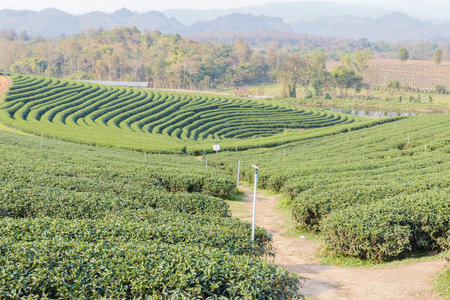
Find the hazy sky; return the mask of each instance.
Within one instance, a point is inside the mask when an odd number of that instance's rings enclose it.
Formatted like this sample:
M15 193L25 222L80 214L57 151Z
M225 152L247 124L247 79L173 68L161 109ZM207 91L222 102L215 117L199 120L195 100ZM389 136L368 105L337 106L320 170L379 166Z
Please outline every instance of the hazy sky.
M50 7L56 8L70 13L79 14L98 10L106 12L112 12L121 8L125 7L133 11L142 12L152 10L163 10L171 8L185 8L202 9L239 7L253 5L257 5L270 2L292 2L296 0L223 0L219 1L207 0L153 0L149 1L141 0L78 0L74 1L58 0L0 0L0 9L16 9L41 10ZM421 10L424 12L432 9L437 4L448 4L450 0L330 0L330 2L347 3L355 3L372 4L392 10L401 10L407 12L415 11L420 12Z

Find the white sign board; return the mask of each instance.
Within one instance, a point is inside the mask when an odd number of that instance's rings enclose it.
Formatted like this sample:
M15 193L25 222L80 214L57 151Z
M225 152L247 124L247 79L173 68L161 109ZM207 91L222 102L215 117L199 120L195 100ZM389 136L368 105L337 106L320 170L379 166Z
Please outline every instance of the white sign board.
M220 145L213 145L213 151L220 151Z

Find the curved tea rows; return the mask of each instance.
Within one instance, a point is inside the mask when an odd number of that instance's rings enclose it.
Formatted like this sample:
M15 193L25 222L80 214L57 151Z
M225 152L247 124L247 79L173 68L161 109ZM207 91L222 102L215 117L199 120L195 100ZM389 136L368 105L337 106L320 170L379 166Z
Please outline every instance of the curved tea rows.
M62 138L69 141L155 152L184 152L197 153L207 146L220 141L222 148L231 148L238 147L242 149L263 145L270 145L281 140L273 135L284 133L286 142L305 138L306 133L298 130L316 128L321 129L313 132L317 135L330 134L323 128L335 125L342 125L342 130L354 129L355 124L366 126L373 121L362 122L361 118L335 112L292 107L271 102L263 102L247 99L210 95L173 93L114 87L50 78L12 74L13 84L4 102L0 107L0 118L7 124L29 132Z

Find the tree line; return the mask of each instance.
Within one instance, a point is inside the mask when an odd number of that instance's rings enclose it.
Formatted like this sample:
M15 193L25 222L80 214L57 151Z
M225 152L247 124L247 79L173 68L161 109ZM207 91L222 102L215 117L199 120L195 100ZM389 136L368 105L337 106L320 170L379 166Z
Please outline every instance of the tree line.
M362 74L367 68L367 62L372 56L372 48L381 46L362 40L355 42L352 49L361 49L345 55L346 48L340 58L341 64L330 72L325 68L328 58L335 59L337 45L327 51L322 46L313 51L311 46L306 53L294 47L282 47L275 42L265 47L252 49L243 39L238 38L235 43L221 43L199 42L182 38L179 34L163 34L158 31L140 31L135 27L117 27L111 30L90 29L78 34L56 38L30 37L24 32L17 34L13 31L0 31L0 71L82 80L147 81L154 87L193 89L199 90L268 82L281 82L283 87L283 97L297 97L297 87L303 87L307 97L321 97L331 88L339 88L341 97L351 88L355 91L359 90L363 84Z

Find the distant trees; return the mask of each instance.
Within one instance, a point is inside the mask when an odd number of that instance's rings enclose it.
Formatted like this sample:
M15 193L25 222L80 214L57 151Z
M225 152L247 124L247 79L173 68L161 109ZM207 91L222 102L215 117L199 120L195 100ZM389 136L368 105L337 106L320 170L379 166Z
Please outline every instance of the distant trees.
M338 66L333 69L331 75L335 82L338 86L340 91L340 96L342 97L344 88L346 91L346 96L347 94L347 89L355 87L356 92L359 88L360 89L363 79L363 77L357 74L356 73L355 71L350 69L345 66Z
M153 86L162 87L200 89L222 86L239 85L274 80L264 54L254 53L243 39L238 39L235 44L223 44L201 43L184 39L179 34L167 35L158 31L148 32L141 32L135 27L117 27L111 30L90 29L85 32L68 37L54 38L30 38L24 31L18 35L13 31L0 30L0 71L10 71L38 75L76 79L143 81L150 81Z
M275 72L276 78L282 83L283 89L283 96L286 97L297 98L297 86L303 86L307 92L307 95L311 94L312 98L312 92L308 92L308 88L312 87L315 96L318 97L322 95L326 86L330 83L330 76L326 69L327 58L325 52L318 53L314 52L309 55L304 57L297 53L280 55L279 59L273 58L271 59L281 61Z
M286 55L279 67L276 73L276 77L282 83L283 89L283 97L297 98L297 85L304 84L307 79L307 65L305 61L299 54L295 53L295 54Z
M326 69L327 55L322 52L318 53L314 52L307 57L307 66L308 64L307 76L308 80L312 87L314 91L315 96L318 97L322 95L324 91L324 88L327 84L329 80L329 74Z
M17 61L10 67L10 71L15 73L30 74L44 74L48 67L48 62L35 57L27 57Z
M19 35L19 37L18 35L19 40L24 41L29 41L30 39L26 31L22 31Z
M349 69L354 70L357 74L361 74L369 68L368 61L372 58L372 54L369 52L362 52L358 51L353 54L353 55L349 53L340 58L341 65L342 65Z
M387 88L389 88L395 90L399 90L401 87L401 85L399 81L397 80L389 80L387 84Z
M436 65L439 65L442 61L442 50L438 48L439 49L435 49L433 54L433 58Z
M234 46L234 52L239 62L248 62L251 56L252 52L252 51L245 41L240 38L236 41L236 42Z
M409 57L409 52L406 48L402 47L399 52L399 59L403 62L407 61Z
M372 54L363 47L381 47L383 43L368 43L363 40L353 45L343 41L336 45L331 38L327 46L323 40L315 46L305 42L290 45L274 40L269 40L259 48L253 48L255 41L244 35L245 39L238 39L232 44L200 42L188 40L177 34L164 34L158 31L140 31L135 27L118 27L111 30L90 29L85 32L66 37L53 38L31 37L25 32L0 30L0 71L40 75L63 78L78 79L105 80L149 81L153 87L203 89L278 81L283 85L283 95L287 97L297 97L299 87L312 97L322 97L327 92L331 92L331 86L339 87L341 95L350 88L356 92L362 87L362 76L371 77L369 64ZM423 43L429 60L432 52L436 63L440 64L444 54L450 49L450 45ZM341 67L330 74L326 67L328 60L336 60L340 58ZM399 58L406 59L409 55L409 51L404 47ZM392 59L398 49L393 46L388 49ZM418 48L407 44L416 59ZM381 48L371 48L375 56ZM352 53L351 49L363 49Z
M390 94L394 94L398 92L400 90L401 86L400 82L397 80L389 80L387 83L386 87L388 91ZM401 100L400 101L401 103Z
M439 94L447 94L447 88L443 85L436 85L435 90L436 93Z
M368 62L372 57L371 52L362 52L358 51L353 54L347 54L343 56L340 60L341 66L334 68L331 74L335 82L338 86L340 91L340 95L342 98L343 91L345 88L347 96L347 90L352 87L356 92L360 91L363 80L362 73L369 68Z

